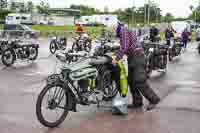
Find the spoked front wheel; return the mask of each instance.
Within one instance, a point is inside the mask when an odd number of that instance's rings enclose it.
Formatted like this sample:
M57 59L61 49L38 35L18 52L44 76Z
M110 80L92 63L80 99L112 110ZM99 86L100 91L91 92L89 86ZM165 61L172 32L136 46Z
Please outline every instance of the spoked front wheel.
M62 85L47 85L41 92L38 97L36 107L36 112L37 118L41 124L47 127L53 128L59 126L65 119L68 114L68 108L67 110L68 104L68 97L66 92Z
M86 52L90 52L92 48L91 41L89 40L88 39L85 43L85 50Z
M57 47L56 42L52 41L50 44L49 48L51 53L51 54L55 54L57 49Z

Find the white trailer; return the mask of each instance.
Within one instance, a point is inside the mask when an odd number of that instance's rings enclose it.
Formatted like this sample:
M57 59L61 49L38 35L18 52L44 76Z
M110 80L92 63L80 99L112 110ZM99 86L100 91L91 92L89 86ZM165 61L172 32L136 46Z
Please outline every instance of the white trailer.
M94 15L90 16L83 16L80 18L80 22L83 24L89 24L94 23L103 24L107 26L116 26L118 22L117 15Z
M8 14L6 17L6 21L5 19L6 24L23 24L21 23L26 24L33 24L33 22L32 18L33 18L31 14L27 14L15 13L10 13L12 14Z

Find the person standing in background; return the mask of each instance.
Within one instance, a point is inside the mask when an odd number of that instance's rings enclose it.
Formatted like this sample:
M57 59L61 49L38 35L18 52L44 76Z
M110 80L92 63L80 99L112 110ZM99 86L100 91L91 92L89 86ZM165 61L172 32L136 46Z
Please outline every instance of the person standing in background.
M184 31L182 33L182 39L183 45L186 51L188 40L189 40L189 36L187 30L188 29L184 29Z
M83 31L84 31L82 26L80 24L76 24L76 28L75 32L79 34L83 33Z

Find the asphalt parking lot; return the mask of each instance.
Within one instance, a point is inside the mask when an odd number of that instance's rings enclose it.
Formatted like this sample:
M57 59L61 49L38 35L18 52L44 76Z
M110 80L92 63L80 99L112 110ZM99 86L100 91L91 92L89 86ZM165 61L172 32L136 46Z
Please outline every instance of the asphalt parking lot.
M47 40L40 40L39 59L33 63L27 62L18 62L13 66L7 69L1 62L0 67L0 123L0 132L3 133L27 132L32 133L38 132L39 133L44 133L85 132L103 132L107 133L108 132L112 133L117 132L128 132L149 133L153 133L157 132L164 133L187 133L192 131L192 133L199 133L200 129L197 123L200 122L199 115L200 117L200 89L200 80L199 76L200 70L200 57L197 52L196 47L196 43L191 43L188 50L179 57L176 58L173 62L168 64L168 70L166 74L159 72L153 72L150 82L152 86L162 99L162 100L158 107L154 110L146 113L139 111L130 110L129 115L126 117L112 116L109 107L104 107L97 109L95 105L88 107L79 107L79 113L70 113L70 114L60 128L52 130L45 128L37 121L35 111L35 106L38 93L39 93L44 85L45 78L51 73L55 73L56 57L50 54L48 42ZM109 106L110 102L105 105Z

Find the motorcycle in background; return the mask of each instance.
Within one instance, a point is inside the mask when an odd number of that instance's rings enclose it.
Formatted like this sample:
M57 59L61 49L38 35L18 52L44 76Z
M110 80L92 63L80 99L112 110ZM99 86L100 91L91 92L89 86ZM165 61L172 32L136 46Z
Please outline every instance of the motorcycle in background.
M164 45L162 45L154 43L149 43L144 45L145 49L146 61L146 67L147 77L149 78L153 70L157 70L162 69L165 73L167 70L167 60L168 46Z
M75 40L72 46L72 50L78 52L79 51L83 51L90 52L92 48L92 41L89 37L87 33L83 33L78 37L73 39Z
M16 40L9 42L7 49L5 49L2 53L2 61L5 66L9 66L13 65L16 60L18 59L22 60L26 60L35 61L37 59L38 55L38 51L39 45L37 44L30 44L24 45L20 43L23 43L19 40Z
M65 50L67 46L67 39L65 37L61 37L55 36L53 37L52 38L50 44L49 49L51 53L51 54L55 54L57 50Z
M180 55L182 50L182 44L183 46L182 41L181 39L174 39L174 41L173 46L172 44L169 48L169 56L168 54L170 63L172 61L174 57L176 57Z

